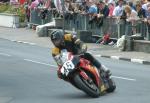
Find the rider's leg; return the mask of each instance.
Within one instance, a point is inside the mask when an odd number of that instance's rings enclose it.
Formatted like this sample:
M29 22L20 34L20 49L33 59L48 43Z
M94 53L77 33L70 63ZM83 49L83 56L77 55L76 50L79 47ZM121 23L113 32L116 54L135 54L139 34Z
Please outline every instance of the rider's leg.
M99 70L99 71L103 71L107 73L106 74L110 75L109 76L111 75L110 70L109 70L100 64L100 62L89 53L84 53L84 58L90 61L91 61L92 64L96 66Z

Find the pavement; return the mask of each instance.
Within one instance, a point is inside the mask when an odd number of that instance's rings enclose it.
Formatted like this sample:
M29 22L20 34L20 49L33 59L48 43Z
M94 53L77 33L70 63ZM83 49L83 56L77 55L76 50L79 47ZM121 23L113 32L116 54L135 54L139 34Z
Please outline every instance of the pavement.
M106 45L102 45L93 43L87 43L88 47L88 49L94 56L101 57L109 58L119 60L124 60L126 61L139 63L143 64L150 65L150 53L141 52L131 51L122 51L124 52L117 50L119 49L113 46ZM44 47L52 48L53 46L53 44L51 42L49 37L38 37L38 36L35 31L35 30L23 28L15 28L17 29L12 28L0 27L0 39L4 39L9 40L15 42L21 43L25 43L31 45L36 45Z

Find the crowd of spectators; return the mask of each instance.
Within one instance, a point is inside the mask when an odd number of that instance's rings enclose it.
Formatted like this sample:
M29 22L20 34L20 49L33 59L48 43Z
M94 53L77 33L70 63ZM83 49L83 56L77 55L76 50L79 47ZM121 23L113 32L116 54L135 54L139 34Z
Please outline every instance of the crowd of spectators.
M4 2L9 2L11 0L0 0L0 2L6 3Z
M63 13L62 10L64 10L65 15L65 19L72 19L76 13L77 14L86 15L90 17L89 22L89 24L94 23L96 23L98 27L101 27L103 24L103 19L108 18L116 18L119 20L123 20L127 23L132 23L130 24L134 25L135 21L140 20L143 22L147 23L149 32L150 34L150 0L64 0L64 9L62 5L62 0L26 0L25 5L26 11L26 15L29 22L30 14L30 10L37 9L42 6L43 7L45 7L45 10L41 13L44 19L46 16L47 10L54 10L54 8L57 8L55 12L52 12L58 16L63 17Z
M117 18L118 20L122 20L126 22L124 23L132 23L130 24L134 25L135 21L140 20L145 23L146 23L148 28L149 33L150 35L150 0L64 0L64 6L62 6L63 0L25 0L24 7L26 10L26 16L28 23L30 20L30 11L33 10L38 10L40 11L40 15L42 19L46 18L47 11L50 10L54 10L54 12L55 16L59 16L61 17L66 16L63 18L68 19L72 19L76 13L77 14L85 15L89 16L89 24L94 23L99 27L103 26L103 19L108 18ZM64 16L62 10L64 10Z

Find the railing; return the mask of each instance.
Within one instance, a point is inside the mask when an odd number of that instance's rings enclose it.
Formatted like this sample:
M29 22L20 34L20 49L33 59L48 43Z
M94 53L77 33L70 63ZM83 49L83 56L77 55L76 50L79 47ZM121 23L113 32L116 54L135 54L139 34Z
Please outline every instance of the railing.
M127 35L130 36L135 34L139 35L143 37L147 40L150 40L147 28L147 23L146 23L142 20L140 20L134 21L134 24L130 23L132 22L127 22L126 20L115 18L107 18L103 19L103 24L100 26L99 27L97 21L93 21L93 22L89 24L89 16L77 14L76 14L72 16L74 18L68 19L68 17L65 21L65 27L66 25L65 29L69 30L73 30L71 29L75 28L75 30L88 30L92 31L95 35L103 36L103 35L108 33L110 34L112 38L119 38L123 35Z
M115 18L107 18L103 19L103 24L98 26L98 22L96 20L89 24L89 20L90 20L89 16L76 13L75 13L71 15L69 14L65 16L65 29L68 30L73 30L75 29L76 31L81 30L87 30L92 31L94 35L101 36L102 36L107 33L109 33L110 34L112 38L119 38L123 35L128 35L130 36L134 34L137 34L145 38L145 40L150 40L150 33L148 33L147 24L141 20L135 21L134 24L121 19ZM47 23L51 21L54 16L53 14L53 10L49 10L47 14L45 19L41 19L40 14L41 13L37 10L32 10L31 13L30 23L37 24L39 25Z
M52 19L52 14L53 14L51 10L47 10L47 13L46 13L44 18L42 18L42 14L43 10L41 9L33 9L35 10L31 10L30 15L30 23L33 24L40 25L45 24L51 21Z

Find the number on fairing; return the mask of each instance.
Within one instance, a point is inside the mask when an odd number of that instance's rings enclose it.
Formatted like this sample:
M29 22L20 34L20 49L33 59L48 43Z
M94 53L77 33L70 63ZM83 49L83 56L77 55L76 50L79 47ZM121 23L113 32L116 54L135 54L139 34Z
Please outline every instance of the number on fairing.
M61 73L67 76L71 70L73 70L75 68L73 63L71 62L73 61L68 61L64 63L61 69Z

